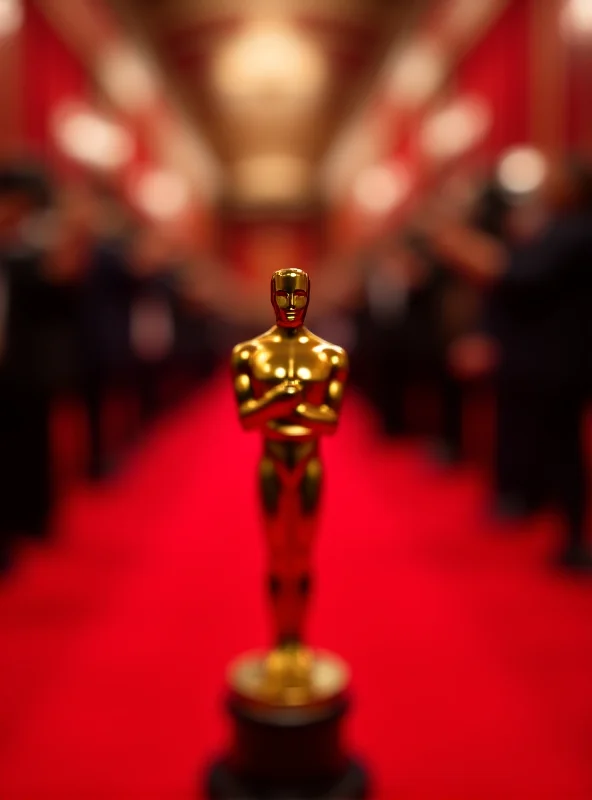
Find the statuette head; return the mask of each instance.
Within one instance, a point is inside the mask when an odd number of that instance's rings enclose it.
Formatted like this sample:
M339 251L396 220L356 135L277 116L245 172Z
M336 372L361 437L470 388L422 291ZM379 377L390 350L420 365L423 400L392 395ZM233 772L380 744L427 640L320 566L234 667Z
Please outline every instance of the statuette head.
M286 328L298 328L304 323L309 301L310 283L308 274L301 269L284 269L274 272L271 281L271 300L276 316L277 325Z

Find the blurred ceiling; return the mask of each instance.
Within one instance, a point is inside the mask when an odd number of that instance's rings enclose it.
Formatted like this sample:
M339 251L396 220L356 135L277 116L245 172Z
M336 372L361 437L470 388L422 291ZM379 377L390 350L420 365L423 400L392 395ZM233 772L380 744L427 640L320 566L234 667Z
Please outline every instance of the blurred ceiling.
M405 35L425 0L217 0L109 0L129 30L160 67L169 89L179 100L192 121L209 140L223 165L226 201L245 206L272 204L290 206L314 202L318 191L317 178L318 162L356 104L361 100L394 40Z

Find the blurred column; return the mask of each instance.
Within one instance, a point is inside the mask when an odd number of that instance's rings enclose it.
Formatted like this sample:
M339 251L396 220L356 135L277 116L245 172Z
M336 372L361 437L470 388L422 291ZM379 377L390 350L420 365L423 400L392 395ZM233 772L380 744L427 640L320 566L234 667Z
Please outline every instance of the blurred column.
M573 0L565 0L562 24L565 42L567 65L567 144L571 148L592 156L592 3L577 2Z
M459 62L456 74L456 87L459 94L481 98L488 104L491 115L491 125L484 143L484 149L490 158L494 158L508 146L528 140L529 130L531 82L529 66L531 55L531 9L533 5L545 4L547 0L512 0L482 38Z
M24 22L22 36L22 56L23 74L22 85L24 136L27 143L33 148L35 153L53 162L63 161L62 155L55 146L52 127L53 115L62 103L72 100L83 100L87 93L87 73L80 61L57 34L33 0L24 0Z
M5 157L13 153L17 150L22 139L22 66L21 53L22 29L24 10L20 0L0 0L0 157Z
M530 0L531 30L531 92L532 102L531 125L531 137L533 144L544 152L554 155L559 154L564 150L567 136L566 123L567 116L566 99L567 67L565 35L561 19L566 0Z

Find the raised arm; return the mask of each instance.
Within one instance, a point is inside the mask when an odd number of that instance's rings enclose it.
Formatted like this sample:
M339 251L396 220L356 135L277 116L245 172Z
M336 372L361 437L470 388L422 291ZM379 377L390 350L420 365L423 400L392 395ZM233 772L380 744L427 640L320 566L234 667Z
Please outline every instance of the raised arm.
M260 397L255 399L252 384L250 359L256 349L255 345L249 343L237 345L233 350L231 362L234 380L234 387L239 409L239 416L244 430L260 429L268 422L292 413L302 398L302 387L298 384L285 381L273 387Z
M492 284L503 278L508 268L509 258L507 250L493 237L462 224L450 222L434 233L431 239L431 245L436 253L455 268L467 278L481 284Z
M302 402L297 405L294 412L294 417L306 422L306 426L316 433L330 435L336 431L346 381L348 373L348 360L346 352L340 348L335 348L331 355L332 369L324 401L321 405L314 405L308 402Z

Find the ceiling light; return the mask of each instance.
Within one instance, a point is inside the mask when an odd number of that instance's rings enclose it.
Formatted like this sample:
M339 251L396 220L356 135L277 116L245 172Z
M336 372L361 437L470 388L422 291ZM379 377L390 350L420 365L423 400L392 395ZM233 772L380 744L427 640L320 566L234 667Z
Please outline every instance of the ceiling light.
M0 38L8 37L15 34L21 28L24 17L24 13L22 4L22 0L0 0Z
M158 157L158 162L162 167L184 176L187 182L193 186L200 197L213 201L219 191L221 183L221 168L209 144L199 131L191 128L183 119L163 116L153 132L153 139Z
M485 138L491 124L491 115L488 107L480 98L464 97L455 101L445 108L434 113L426 122L421 132L421 143L426 153L430 156L437 159L446 159L456 157L469 150Z
M295 200L307 194L310 188L311 168L308 161L288 154L280 153L273 153L245 158L237 162L234 169L234 184L237 196L242 200L253 202L283 202Z
M170 170L158 169L151 169L142 173L136 182L133 193L138 206L148 215L159 220L170 220L180 215L186 208L190 201L190 189L181 176Z
M123 44L117 44L108 48L100 57L97 69L100 81L112 100L122 109L136 111L146 107L154 102L156 94L155 79L146 60L137 52Z
M338 138L329 151L320 169L320 181L328 197L336 198L348 191L357 175L364 169L376 164L387 145L384 135L392 134L392 129L388 129L378 120L356 119Z
M363 170L356 179L353 190L355 200L362 209L373 214L384 214L400 204L409 191L410 187L410 179L408 170L402 165L397 162L383 165L379 165Z
M309 100L317 98L323 90L327 76L326 63L322 54L314 44L291 28L279 24L259 23L252 25L242 33L228 40L214 62L213 71L213 84L223 98L231 99L287 97L298 100Z
M505 190L513 194L527 194L535 191L540 188L546 176L547 170L547 163L541 152L532 147L523 146L509 149L500 158L497 169L497 177L500 184Z
M439 86L445 76L445 62L443 53L435 44L427 41L412 44L394 58L387 77L387 93L391 99L404 106L415 107L426 101Z
M563 14L563 22L567 28L577 33L592 33L592 4L591 0L568 0L565 6Z
M131 137L124 128L82 105L69 104L60 108L54 118L53 125L54 135L58 144L64 153L75 160L90 166L106 169L118 169L129 161L133 154L133 143Z

